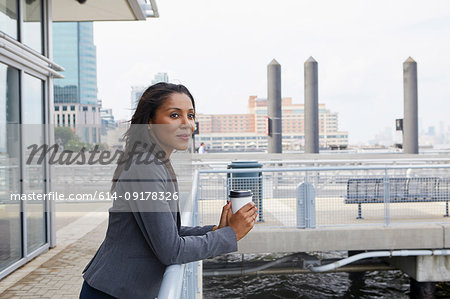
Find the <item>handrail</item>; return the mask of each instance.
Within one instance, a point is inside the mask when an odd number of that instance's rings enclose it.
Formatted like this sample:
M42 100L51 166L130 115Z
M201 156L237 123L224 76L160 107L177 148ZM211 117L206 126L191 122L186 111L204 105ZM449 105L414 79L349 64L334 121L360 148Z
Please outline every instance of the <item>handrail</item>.
M258 161L258 163L263 164L288 164L311 163L309 164L318 163L369 163L367 162L376 163L393 163L422 162L427 162L425 161L434 162L450 162L450 158L413 158L415 159L407 158L399 158L397 159L360 159L356 160L342 159L320 159L287 160L268 160ZM201 161L194 161L192 165L226 165L233 161L209 161L205 162Z
M184 264L177 264L166 267L159 293L157 299L172 299L181 297L182 287L184 278L184 274L186 265ZM199 175L198 170L195 170L193 182L193 187L191 195L191 200L188 200L182 208L183 211L182 216L182 224L189 226L195 225L194 220L196 216L196 210L197 186Z
M331 271L346 265L362 259L377 257L388 257L411 256L446 256L450 255L450 250L446 249L437 249L435 250L399 250L381 251L367 252L354 255L340 260L329 264L317 266L310 265L307 267L310 271L315 272L322 272Z
M429 169L450 168L450 165L391 165L387 166L352 166L330 167L305 167L283 168L252 168L230 169L200 169L198 173L237 173L260 172L296 172L303 171L301 172L310 171L328 171L351 170L379 170L402 169Z

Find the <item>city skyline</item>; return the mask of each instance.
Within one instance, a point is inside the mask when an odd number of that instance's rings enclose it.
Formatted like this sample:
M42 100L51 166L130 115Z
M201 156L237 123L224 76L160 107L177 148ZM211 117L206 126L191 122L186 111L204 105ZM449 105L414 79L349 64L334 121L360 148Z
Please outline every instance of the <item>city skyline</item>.
M260 98L256 96L249 96L248 101L247 114L206 114L198 113L196 119L199 124L199 133L196 139L199 146L200 142L204 142L209 149L216 151L223 151L268 150L268 134L269 130L267 121L268 101L266 98ZM305 108L303 104L296 104L292 103L292 98L287 97L282 99L282 109L284 117L281 122L282 128L282 146L283 150L300 150L305 148ZM319 147L322 149L345 149L348 145L348 132L339 130L338 118L338 114L329 110L324 104L320 104L318 108L318 119Z
M349 132L350 144L369 141L385 127L395 128L395 119L403 117L403 81L402 64L410 56L418 62L419 114L423 127L437 126L439 121L448 122L446 113L450 108L447 100L450 96L450 62L443 59L450 50L450 44L446 37L450 35L450 3L443 1L371 1L323 1L319 3L302 1L283 1L275 5L268 1L230 1L229 5L240 9L228 11L215 2L199 1L191 3L171 0L159 4L160 18L132 24L126 23L115 24L95 23L95 38L99 53L99 95L114 111L118 118L125 118L128 99L131 85L149 85L154 74L158 72L170 73L172 82L185 84L196 98L198 113L245 113L247 96L256 94L263 96L267 94L267 66L274 57L281 65L282 97L292 97L295 103L304 103L303 63L312 55L319 63L319 101L340 114L341 128ZM112 64L116 72L107 71Z

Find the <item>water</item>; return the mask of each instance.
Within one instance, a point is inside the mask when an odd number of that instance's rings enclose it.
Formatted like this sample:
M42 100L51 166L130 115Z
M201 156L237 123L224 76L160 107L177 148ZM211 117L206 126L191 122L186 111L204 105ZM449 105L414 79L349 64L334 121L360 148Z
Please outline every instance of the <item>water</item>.
M224 298L246 298L250 299L263 298L342 298L361 298L365 299L374 298L409 298L409 277L400 271L372 271L365 274L362 279L351 279L352 274L342 272L318 274L306 274L272 275L256 276L252 275L239 277L231 276L203 277L203 299ZM436 283L436 299L450 298L450 283ZM210 262L237 261L241 261L241 255L233 254L208 260ZM273 260L274 254L269 255L245 255L245 260Z

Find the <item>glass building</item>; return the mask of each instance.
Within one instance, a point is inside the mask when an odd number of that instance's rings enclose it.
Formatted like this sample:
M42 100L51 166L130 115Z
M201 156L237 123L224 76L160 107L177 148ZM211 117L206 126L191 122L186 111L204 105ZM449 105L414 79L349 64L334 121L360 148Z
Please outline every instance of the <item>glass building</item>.
M93 22L62 22L53 24L53 47L54 53L53 57L55 62L65 68L64 79L59 79L54 81L54 103L64 103L97 104L97 81L96 58L96 49L93 40Z
M74 0L0 0L0 280L38 255L56 246L55 206L53 202L46 200L31 201L11 200L14 195L45 194L51 192L52 173L46 157L41 164L28 163L29 155L28 144L54 143L53 128L54 111L53 100L53 83L55 78L64 78L61 73L64 69L52 60L52 21L83 21L144 20L148 17L157 17L156 5L154 11L150 10L151 5L138 0L129 0L115 1L116 5L107 8L84 5ZM96 103L96 82L92 81L95 70L87 69L83 76L88 79L79 81L80 86L84 87L83 92L70 87L67 91L67 98L84 98L87 103ZM89 61L93 49L86 47L81 55L87 58L83 61ZM82 39L87 41L93 37L83 33L84 28L79 30L83 35ZM72 74L69 70L65 77L73 79ZM87 24L85 28L93 25Z
M53 37L54 61L65 69L65 79L58 79L54 81L55 123L57 127L69 127L73 129L84 143L100 143L101 129L100 106L98 105L97 90L96 49L93 40L93 22L59 22L53 24Z
M46 193L49 189L48 181L49 169L45 163L33 165L25 163L29 154L26 148L28 144L48 142L49 134L44 125L48 123L49 98L52 91L51 77L62 77L58 72L63 70L49 59L49 37L48 2L44 0L28 1L16 1L0 0L0 41L2 48L0 54L0 211L0 278L38 254L48 249L51 237L49 228L50 224L49 203L45 201L13 201L11 196L15 194Z

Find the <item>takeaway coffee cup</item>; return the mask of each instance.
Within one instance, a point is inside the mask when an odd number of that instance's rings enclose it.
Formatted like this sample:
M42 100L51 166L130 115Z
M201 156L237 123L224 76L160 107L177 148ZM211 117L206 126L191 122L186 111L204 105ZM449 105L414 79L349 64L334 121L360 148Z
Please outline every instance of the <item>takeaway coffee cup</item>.
M232 212L235 213L246 204L252 201L252 191L250 190L231 190L229 196L232 206Z

